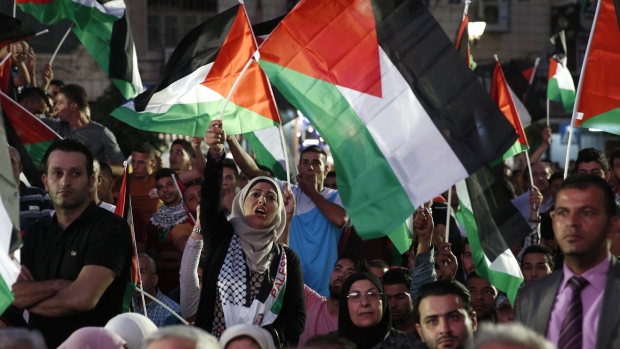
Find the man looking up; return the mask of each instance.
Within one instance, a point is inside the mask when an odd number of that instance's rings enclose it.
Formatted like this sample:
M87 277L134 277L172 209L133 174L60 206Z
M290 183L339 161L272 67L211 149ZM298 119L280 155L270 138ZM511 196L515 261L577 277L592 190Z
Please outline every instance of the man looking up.
M74 139L86 144L96 160L108 163L113 170L115 176L122 176L124 173L123 163L125 159L118 145L114 134L104 126L91 120L88 114L88 98L85 89L78 85L71 84L61 88L55 99L54 111L58 114L59 120L46 118L40 119L62 137L66 139Z
M620 262L609 253L610 241L617 234L620 222L617 216L613 192L605 180L597 176L576 174L567 178L562 185L557 195L555 208L552 214L554 235L564 256L563 268L540 280L534 281L520 292L516 302L516 319L545 337L560 348L570 347L583 348L610 348L620 341L620 299L617 292L620 287Z
M344 252L335 264L332 271L329 282L329 297L324 297L305 285L306 309L306 320L305 329L300 337L298 346L301 347L310 338L316 335L326 334L334 331L338 329L339 302L342 285L349 276L357 273L369 271L368 262L364 259L352 253Z
M416 320L416 328L420 336L429 349L446 349L465 348L471 345L473 338L473 334L477 327L477 320L476 313L473 309L470 293L463 285L456 281L443 280L423 285L420 289L418 301L414 309Z
M327 157L325 151L317 146L309 146L301 152L296 185L291 186L297 203L296 210L292 219L290 231L290 245L297 253L301 261L305 284L324 296L329 296L329 291L327 287L332 267L337 260L337 249L343 228L348 224L349 220L343 207L338 191L323 187L323 181L329 169L326 163ZM263 175L268 176L266 172L259 169L255 162L240 146L235 137L228 137L227 141L235 162L248 177L252 178ZM215 140L215 134L226 137L220 121L213 121L206 134ZM286 234L282 234L281 241L287 239ZM284 183L280 181L282 188Z
M49 221L40 221L33 225L32 233L24 235L24 244L21 251L22 261L22 270L17 282L12 286L15 297L14 305L21 309L28 309L30 313L29 327L41 331L49 348L56 348L76 330L86 326L104 326L108 320L122 312L124 293L130 278L131 236L127 222L122 218L97 206L88 199L90 189L94 186L93 157L86 146L74 140L65 139L53 143L48 149L42 163L45 171L42 180L52 199L56 213Z

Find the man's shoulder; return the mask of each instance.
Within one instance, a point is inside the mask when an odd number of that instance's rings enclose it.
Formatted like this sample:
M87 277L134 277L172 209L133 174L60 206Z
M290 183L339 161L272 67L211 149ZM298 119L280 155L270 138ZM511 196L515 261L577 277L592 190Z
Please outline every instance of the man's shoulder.
M519 299L538 299L547 292L552 289L557 288L562 279L563 275L562 269L555 271L549 275L538 279L531 282L523 287L519 292Z

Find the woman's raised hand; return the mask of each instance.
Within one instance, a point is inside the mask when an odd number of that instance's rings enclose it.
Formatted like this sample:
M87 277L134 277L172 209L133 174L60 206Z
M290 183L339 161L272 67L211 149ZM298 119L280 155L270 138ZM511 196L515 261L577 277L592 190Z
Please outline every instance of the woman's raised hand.
M215 120L211 122L211 123L205 135L205 143L210 147L209 152L213 155L220 155L224 150L224 143L226 139L226 135L224 130L222 127L222 120Z

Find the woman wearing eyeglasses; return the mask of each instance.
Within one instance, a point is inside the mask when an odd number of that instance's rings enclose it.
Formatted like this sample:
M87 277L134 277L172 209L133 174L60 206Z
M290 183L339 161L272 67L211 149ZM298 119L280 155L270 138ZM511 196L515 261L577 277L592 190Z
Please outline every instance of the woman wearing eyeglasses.
M339 304L338 335L345 337L355 343L359 349L414 349L423 344L415 337L392 328L391 317L387 301L380 280L374 275L367 273L358 273L347 278L343 285Z

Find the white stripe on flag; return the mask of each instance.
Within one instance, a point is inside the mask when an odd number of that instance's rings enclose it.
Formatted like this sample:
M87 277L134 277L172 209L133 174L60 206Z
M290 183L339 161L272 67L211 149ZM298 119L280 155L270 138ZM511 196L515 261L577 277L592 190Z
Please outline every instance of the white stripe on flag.
M528 110L527 109L521 101L522 100L518 97L516 95L512 89L509 85L507 85L512 99L516 109L523 128L524 128L530 125L532 120Z
M101 12L116 17L121 18L125 12L126 8L125 4L123 0L115 0L109 1L102 5L98 2L94 0L73 0L73 2L83 5L87 7L93 7L97 8Z
M194 104L202 102L210 102L225 99L222 95L201 84L205 79L211 70L213 62L199 68L190 74L174 82L162 90L153 95L144 111L157 114L165 114L172 106L180 104ZM124 105L127 107L135 110L133 101Z
M556 74L552 77L557 80L559 89L566 90L575 91L575 87L570 70L558 63L557 67Z
M468 176L468 173L432 121L397 68L391 62L383 50L379 47L382 82L382 98L339 86L338 89L351 105L372 135L377 145L388 162L414 206L418 206L439 194L437 188L447 189L454 183Z
M514 276L518 278L523 278L522 274L516 259L511 250L507 249L491 263L485 254L485 260L489 268L489 269Z
M273 126L275 127L271 127L255 131L254 132L255 135L265 148L277 162L281 164L284 170L285 164L285 157L283 149L279 131L278 126Z
M16 281L20 271L20 265L9 257L9 249L12 233L13 226L4 206L3 202L0 198L0 276L10 289L15 281Z

